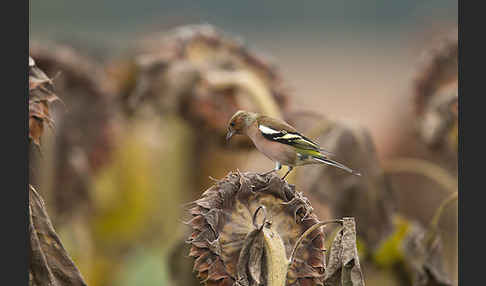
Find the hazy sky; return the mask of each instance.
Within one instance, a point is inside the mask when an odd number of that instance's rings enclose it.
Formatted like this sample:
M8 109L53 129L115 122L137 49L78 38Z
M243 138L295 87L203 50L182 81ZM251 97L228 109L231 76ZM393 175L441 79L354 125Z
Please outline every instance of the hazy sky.
M183 24L206 22L221 27L228 31L252 40L268 39L270 34L282 41L295 37L307 37L318 40L326 40L330 38L351 36L360 37L391 37L438 22L457 22L457 0L431 0L427 1L413 0L369 0L297 1L291 0L269 1L216 1L184 0L180 1L144 0L139 1L127 0L44 0L30 2L30 37L37 39L42 38L89 42L94 46L113 45L119 49L118 45L144 31L162 29Z

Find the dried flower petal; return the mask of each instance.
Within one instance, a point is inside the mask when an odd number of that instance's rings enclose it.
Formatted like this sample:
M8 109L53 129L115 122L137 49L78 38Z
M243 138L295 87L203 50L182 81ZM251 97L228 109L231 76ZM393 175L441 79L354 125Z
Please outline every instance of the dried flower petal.
M51 126L53 125L51 117L49 113L49 103L59 99L52 91L53 88L51 79L48 78L45 73L36 66L34 61L29 55L29 138L33 144L40 146L41 142L40 139L44 129L44 124Z

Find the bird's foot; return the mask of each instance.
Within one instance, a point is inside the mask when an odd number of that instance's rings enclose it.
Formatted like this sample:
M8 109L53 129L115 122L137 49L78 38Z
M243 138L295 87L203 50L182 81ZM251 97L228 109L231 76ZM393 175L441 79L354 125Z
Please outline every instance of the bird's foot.
M289 167L288 171L287 171L283 177L282 176L281 180L284 180L293 169L293 167Z

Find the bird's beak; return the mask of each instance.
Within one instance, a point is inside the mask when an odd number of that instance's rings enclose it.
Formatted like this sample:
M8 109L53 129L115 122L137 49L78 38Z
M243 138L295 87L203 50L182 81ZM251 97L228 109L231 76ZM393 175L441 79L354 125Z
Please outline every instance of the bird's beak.
M226 141L229 142L229 141L234 134L236 132L233 130L229 130L227 134L226 135Z

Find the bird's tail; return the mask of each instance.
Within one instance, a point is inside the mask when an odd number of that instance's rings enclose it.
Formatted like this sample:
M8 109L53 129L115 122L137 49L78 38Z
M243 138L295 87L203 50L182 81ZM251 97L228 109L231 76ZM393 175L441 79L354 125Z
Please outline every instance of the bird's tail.
M313 159L321 163L322 163L337 167L341 169L345 170L350 173L356 175L361 176L361 173L358 172L338 162L323 156L312 156Z

